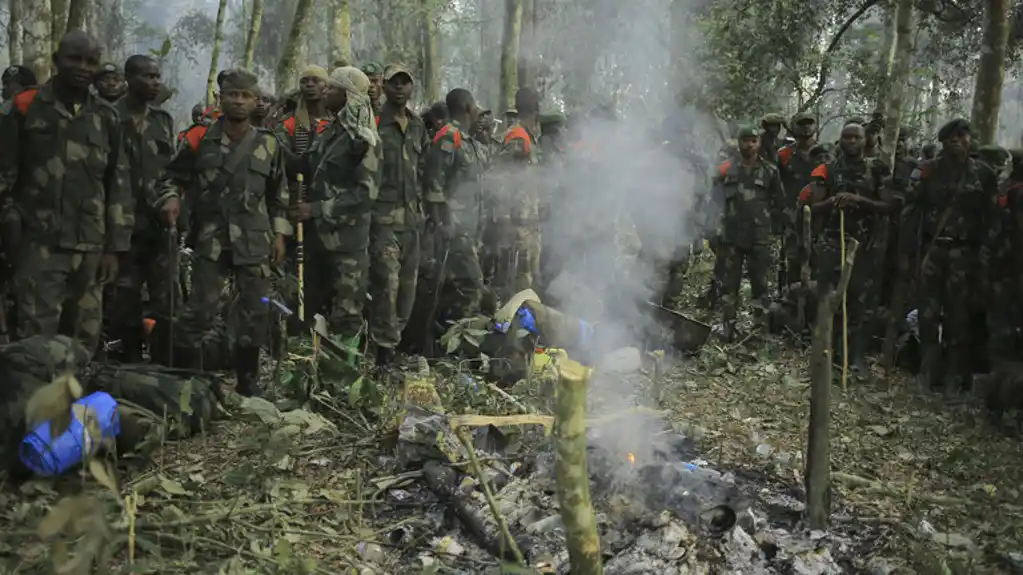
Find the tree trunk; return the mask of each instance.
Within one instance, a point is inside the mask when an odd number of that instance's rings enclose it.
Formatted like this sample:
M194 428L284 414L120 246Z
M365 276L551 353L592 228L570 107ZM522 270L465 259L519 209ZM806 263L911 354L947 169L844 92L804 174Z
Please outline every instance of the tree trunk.
M260 36L264 4L264 0L254 0L252 10L251 18L245 45L245 50L243 60L243 66L248 69L252 69L254 60L255 48Z
M505 0L505 14L504 29L502 39L499 109L502 114L514 106L514 97L518 84L517 76L518 68L517 62L518 58L523 8L523 0Z
M886 148L888 166L893 166L896 145L903 117L906 92L906 87L909 83L909 79L914 51L916 20L916 11L912 0L897 0L895 58L889 89L885 129L883 134L882 143Z
M831 373L832 359L831 340L835 313L841 309L843 297L847 290L858 247L856 240L849 240L838 285L823 296L818 303L810 359L811 392L807 455L804 483L806 494L806 513L810 529L824 530L827 526L830 507L830 394L833 383Z
M23 4L24 31L24 61L35 73L40 84L44 82L50 77L51 58L53 53L50 38L51 25L50 16L50 0L32 0Z
M214 95L216 79L218 73L220 52L223 39L223 31L224 23L227 7L227 0L219 0L219 4L215 28L215 33L207 82L206 96L208 106L214 101Z
M66 29L68 7L67 0L51 0L51 30L50 34L51 42L51 51L56 52L60 41L63 36Z
M7 32L9 59L11 65L18 65L23 63L22 24L22 0L8 0L9 16L9 22Z
M883 5L884 13L884 38L883 49L879 55L878 76L878 84L876 90L876 99L875 110L881 113L886 118L888 114L889 94L892 85L891 78L893 73L896 53L897 19L897 13L896 0L887 0Z
M353 64L350 0L334 0L331 7L332 13L332 28L330 60L332 67L347 66Z
M291 29L277 68L276 87L278 93L282 94L295 82L296 66L309 16L312 12L313 0L298 0Z
M1005 71L1006 44L1008 32L1008 0L985 0L985 27L981 53L976 78L971 123L975 138L981 146L994 143L998 125L998 121Z
M85 26L86 15L88 8L88 0L70 0L68 11L68 15L66 29L67 31L74 30L84 30Z
M518 88L526 87L537 89L537 70L539 63L539 55L537 50L536 25L536 4L538 0L522 0L522 17L518 58Z
M441 62L438 45L438 30L435 22L436 10L435 0L423 0L423 8L422 12L424 20L422 27L423 43L423 87L425 99L429 102L434 102L441 99Z

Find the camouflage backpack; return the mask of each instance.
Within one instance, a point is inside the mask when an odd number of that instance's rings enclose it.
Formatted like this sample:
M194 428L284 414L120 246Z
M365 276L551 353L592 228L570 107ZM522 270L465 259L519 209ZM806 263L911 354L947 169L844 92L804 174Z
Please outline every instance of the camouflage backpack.
M177 437L186 437L209 428L216 414L221 394L216 380L207 374L190 370L171 368L149 364L124 364L111 363L100 366L84 383L90 393L94 391L105 391L115 398L121 406L139 411L141 415L150 415L160 422L166 417L169 429L177 429Z

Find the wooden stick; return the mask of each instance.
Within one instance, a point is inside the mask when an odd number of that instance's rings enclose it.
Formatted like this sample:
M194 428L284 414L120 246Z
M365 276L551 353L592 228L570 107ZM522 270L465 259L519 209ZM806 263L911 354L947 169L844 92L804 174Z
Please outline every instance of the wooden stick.
M843 361L841 379L841 383L843 394L847 389L848 365L848 331L847 292L844 288L841 292L842 298L841 302L842 310L842 333ZM840 250L842 276L844 277L846 268L845 260L846 256L845 222L844 213L844 209L839 208L840 234Z
M570 560L572 573L578 575L603 575L603 565L595 516L590 499L587 463L587 389L592 370L586 367L565 365L560 368L560 378L555 407L556 464L555 469L558 497Z
M801 214L801 223L802 241L804 253L802 255L800 271L800 288L797 301L797 321L800 331L806 327L806 302L810 287L811 273L810 259L811 249L811 233L812 211L809 205L804 205Z

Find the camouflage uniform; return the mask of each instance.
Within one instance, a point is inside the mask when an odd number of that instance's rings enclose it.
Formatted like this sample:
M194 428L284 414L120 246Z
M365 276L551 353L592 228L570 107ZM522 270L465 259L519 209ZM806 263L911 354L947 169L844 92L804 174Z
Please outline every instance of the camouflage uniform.
M878 243L882 228L887 222L886 218L865 207L847 206L843 209L846 241L856 239L859 243L846 297L849 341L849 363L858 365L867 347L880 288L879 273L883 254ZM820 166L813 173L814 202L818 203L841 193L855 194L876 201L891 201L885 183L888 171L882 161L868 157L853 159L844 154L831 162ZM819 292L824 293L837 285L843 265L841 249L841 216L838 209L815 212L815 219L820 222L817 239L814 243L814 272ZM836 343L843 330L842 322L837 321L833 332ZM832 349L841 350L842 345L835 345Z
M802 245L802 231L801 215L797 211L799 204L799 196L803 189L810 184L810 174L819 165L812 153L814 141L811 139L807 141L809 147L801 150L796 143L790 143L778 150L777 159L783 187L786 192L784 207L787 215L786 220L791 224L786 226L783 232L783 242L782 253L785 260L785 277L781 279L785 287L800 281L800 272L802 261L807 256L806 247ZM814 118L806 114L797 114L792 119L791 125L796 126L802 121Z
M761 120L760 125L763 130L760 136L761 140L761 157L771 163L777 163L778 159L778 152L781 147L783 132L786 125L786 120L781 114L775 113L768 113ZM767 130L767 125L779 125L781 129L776 135Z
M539 127L533 131L517 123L510 127L504 137L502 146L495 159L502 167L502 173L497 178L501 188L497 195L491 216L496 233L495 260L495 284L503 300L522 290L531 288L539 273L541 243L540 224L540 194L536 184L537 177L528 172L539 163L538 155Z
M59 330L68 329L94 353L102 330L102 288L96 279L103 255L128 252L134 219L134 202L125 176L128 170L117 113L113 107L90 94L74 115L58 101L51 82L37 89L23 91L12 100L13 110L0 119L0 140L6 148L0 155L0 204L9 241L20 230L14 285L18 304L19 336L56 335Z
M443 312L448 318L455 319L472 316L479 312L483 287L483 279L479 256L482 171L485 166L480 144L466 132L462 131L458 123L453 121L442 127L428 153L424 175L425 193L424 198L430 218L442 225L447 236L442 240L446 245L441 249L447 253Z
M980 149L981 158L998 172L999 188L995 209L996 224L989 228L989 240L991 244L990 277L991 297L987 299L987 310L981 310L987 316L987 352L992 364L1016 359L1020 351L1018 330L1021 324L1020 284L1021 256L1023 252L1023 238L1021 234L1023 218L1023 167L1016 163L1016 155L996 146L985 146Z
M770 237L773 229L777 230L783 216L784 193L776 166L767 160L757 159L757 166L747 167L737 158L719 164L714 182L715 195L724 198L725 206L719 243L715 254L722 260L722 279L721 290L726 336L732 337L737 314L739 290L741 285L744 263L748 271L753 297L760 306L766 306L765 298L768 294L768 277L772 264ZM755 135L750 129L746 137Z
M960 166L948 155L943 153L932 160L922 162L911 176L912 183L907 199L903 218L902 253L917 263L911 270L919 269L919 330L922 353L921 378L927 384L935 383L937 373L945 373L944 383L947 391L955 391L968 371L969 361L971 305L963 297L985 298L989 296L988 269L990 258L990 240L997 223L997 175L984 163L969 158ZM950 133L969 126L964 120L954 120L941 129L939 139L944 140ZM948 365L939 368L943 342ZM920 262L926 256L927 264ZM939 229L942 218L945 224Z
M237 295L236 309L231 322L235 337L239 392L254 392L258 366L259 348L266 343L269 330L268 309L261 299L270 295L270 255L274 234L290 235L292 230L286 216L288 197L282 154L278 140L271 132L250 126L254 140L248 149L239 149L247 140L232 145L220 121L210 126L194 149L190 146L182 147L168 166L151 203L158 208L168 199L178 197L180 189L187 190L187 201L192 205L188 244L194 251L191 274L192 288L183 319L183 326L189 347L186 363L195 364L204 337L211 331L225 285L232 278ZM255 87L255 76L246 70L231 70L231 81L245 87ZM224 168L236 151L249 153L238 160L232 176Z
M370 253L370 293L373 301L370 316L370 330L373 341L383 348L394 348L400 341L402 332L411 314L415 299L423 223L422 191L420 176L429 143L425 122L408 110L404 126L398 120L391 109L386 106L382 109L378 125L383 160L380 168L378 196L374 205Z
M141 359L142 326L142 287L147 286L151 310L159 325L169 324L171 309L180 309L180 294L177 277L172 275L177 269L179 254L177 238L170 235L157 219L157 214L147 204L148 187L153 185L176 151L173 120L168 112L156 107L148 106L138 115L127 106L128 98L123 98L115 105L120 116L124 137L124 150L130 166L129 178L136 203L135 227L131 239L131 249L120 261L118 279L106 292L105 314L112 335L120 339L123 352L122 361L138 363Z

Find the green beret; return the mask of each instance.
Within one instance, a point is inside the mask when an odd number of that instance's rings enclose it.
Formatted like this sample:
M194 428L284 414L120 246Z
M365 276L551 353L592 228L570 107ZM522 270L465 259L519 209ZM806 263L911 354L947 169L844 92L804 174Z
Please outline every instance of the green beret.
M769 113L764 115L760 122L761 127L766 128L767 125L772 124L777 124L783 126L785 125L785 118L781 114L777 113Z
M758 137L758 135L754 127L749 125L743 125L738 128L736 132L736 140L741 140L745 138Z
M970 125L968 121L962 118L958 118L950 121L943 126L941 128L938 132L938 140L943 141L950 137L964 133L970 133Z
M384 72L384 67L378 63L374 62L368 62L370 63L363 64L361 68L360 68L362 72L368 76L382 75Z
M792 116L789 126L794 126L800 123L805 122L817 122L814 116L807 112L800 112Z
M236 67L224 71L220 81L220 87L222 91L235 90L254 90L258 88L258 77L251 71L244 68Z

